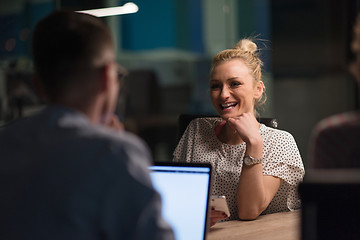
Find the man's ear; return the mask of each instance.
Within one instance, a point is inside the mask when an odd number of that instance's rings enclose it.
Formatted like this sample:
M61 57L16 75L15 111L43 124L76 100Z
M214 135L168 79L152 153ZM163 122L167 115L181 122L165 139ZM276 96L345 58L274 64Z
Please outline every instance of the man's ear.
M254 92L254 97L255 99L259 99L262 95L264 90L264 83L261 81L259 81L258 83L257 81Z
M113 67L111 63L105 63L103 67L100 74L100 87L102 91L108 91L111 86L113 85L111 85L112 73L113 75L112 67Z

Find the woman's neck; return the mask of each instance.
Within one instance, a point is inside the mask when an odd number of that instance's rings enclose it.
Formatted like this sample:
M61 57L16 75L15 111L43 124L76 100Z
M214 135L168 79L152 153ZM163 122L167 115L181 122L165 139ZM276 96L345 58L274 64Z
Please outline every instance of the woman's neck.
M220 141L227 144L232 145L236 145L240 144L244 142L233 128L230 127L228 123L227 123L223 125L217 136ZM216 126L219 127L219 126L220 125Z

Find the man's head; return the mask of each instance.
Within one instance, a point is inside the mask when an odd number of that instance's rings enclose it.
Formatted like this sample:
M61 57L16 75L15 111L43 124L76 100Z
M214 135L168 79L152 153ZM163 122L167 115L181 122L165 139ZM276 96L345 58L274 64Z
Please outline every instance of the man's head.
M96 17L86 14L67 11L55 11L39 22L35 29L33 36L33 53L35 72L35 83L43 96L51 103L62 104L79 110L85 113L95 122L99 122L105 116L113 113L117 100L119 87L118 76L118 67L115 62L115 57L114 46L110 31L106 24Z
M112 38L109 28L100 19L90 15L67 11L56 11L46 17L39 22L34 31L33 38L33 56L36 75L42 89L46 96L51 102L55 102L65 94L75 85L84 85L88 84L91 77L105 64L110 62L114 62L114 50Z

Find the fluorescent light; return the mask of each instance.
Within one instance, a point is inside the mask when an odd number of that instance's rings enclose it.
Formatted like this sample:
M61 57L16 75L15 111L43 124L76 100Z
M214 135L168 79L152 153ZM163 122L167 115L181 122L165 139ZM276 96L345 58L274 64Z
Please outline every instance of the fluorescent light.
M129 2L119 7L113 7L96 9L79 11L77 12L85 13L96 16L97 17L102 17L118 15L134 13L136 13L138 10L139 9L137 5L131 2Z

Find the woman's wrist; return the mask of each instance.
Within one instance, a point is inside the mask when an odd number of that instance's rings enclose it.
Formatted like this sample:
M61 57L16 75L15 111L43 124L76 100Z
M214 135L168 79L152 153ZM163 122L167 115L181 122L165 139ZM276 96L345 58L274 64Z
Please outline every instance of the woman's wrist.
M255 138L251 139L247 142L246 143L246 147L245 156L250 156L254 158L260 158L262 157L263 149L263 141L261 137L260 136L260 140L259 138Z

